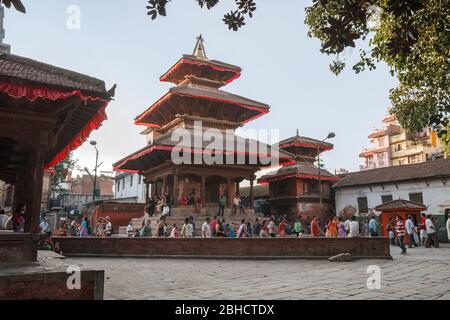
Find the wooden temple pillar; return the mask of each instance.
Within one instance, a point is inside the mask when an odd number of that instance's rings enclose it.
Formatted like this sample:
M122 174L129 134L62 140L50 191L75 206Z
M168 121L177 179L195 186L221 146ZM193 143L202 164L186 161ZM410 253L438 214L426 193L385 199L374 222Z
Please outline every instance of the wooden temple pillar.
M202 206L205 206L206 200L206 178L205 176L201 176L201 202Z
M236 196L238 193L240 196L240 183L241 182L237 181L235 183Z
M179 199L179 175L178 171L175 171L173 175L174 179L173 193L172 198L173 196L173 205L174 207L178 207Z
M149 189L150 184L149 181L147 179L144 179L145 187L145 205L147 206L149 203L149 196L150 198Z
M228 208L232 208L232 205L234 197L232 193L232 183L231 179L228 178L227 181L227 206Z
M253 176L250 180L250 202L249 207L252 208L254 207L254 178Z

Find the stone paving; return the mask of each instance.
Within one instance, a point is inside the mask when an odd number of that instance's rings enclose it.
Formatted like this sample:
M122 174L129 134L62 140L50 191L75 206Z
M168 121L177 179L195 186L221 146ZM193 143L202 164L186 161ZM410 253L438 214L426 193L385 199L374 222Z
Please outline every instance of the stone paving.
M333 300L350 299L441 299L450 300L450 246L445 244L439 249L426 249L422 247L409 250L409 255L401 257L399 248L391 247L394 260L361 260L349 263L333 263L326 261L242 261L210 260L172 260L85 258L68 259L60 261L67 265L76 264L84 268L106 269L105 290L105 299L218 299L329 299ZM381 268L381 290L371 290L367 288L367 268L373 264Z

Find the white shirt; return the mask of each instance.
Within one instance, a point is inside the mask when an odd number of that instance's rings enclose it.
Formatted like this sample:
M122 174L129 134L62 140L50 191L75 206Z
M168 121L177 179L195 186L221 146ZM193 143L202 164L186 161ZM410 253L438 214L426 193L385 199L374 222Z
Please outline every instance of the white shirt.
M359 236L359 225L358 221L350 221L348 225L349 229L349 233L348 237L355 237Z
M234 198L234 205L239 206L241 201L239 198Z
M450 217L447 219L446 226L448 237L449 241L450 239Z
M168 206L164 206L163 210L162 215L168 215L170 212L170 207Z
M211 229L209 224L205 221L202 226L202 237L205 238L211 238L212 236L212 234Z
M49 227L49 224L45 221L43 221L40 225L41 230L44 232L46 232Z
M127 233L132 233L133 232L133 228L131 224L130 223L127 227Z
M344 222L344 226L347 231L349 231L349 226L351 222L351 220L347 220Z
M193 226L190 222L187 226L187 233L188 237L192 238L194 235L194 231Z
M433 223L431 219L427 219L426 222L426 228L427 234L434 234L436 231Z
M272 221L271 221L268 226L269 232L271 234L276 233L275 230L275 223Z
M411 219L407 219L406 222L406 229L408 234L411 235L415 233L415 228L414 223Z

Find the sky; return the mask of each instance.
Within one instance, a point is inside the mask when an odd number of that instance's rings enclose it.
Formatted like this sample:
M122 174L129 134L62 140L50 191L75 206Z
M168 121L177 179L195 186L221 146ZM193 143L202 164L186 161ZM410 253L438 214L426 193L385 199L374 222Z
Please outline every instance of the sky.
M230 31L222 21L223 15L234 8L233 1L224 1L212 10L201 9L194 0L176 0L168 3L168 17L160 17L153 21L146 15L147 0L110 1L106 0L22 0L28 10L26 15L10 10L5 10L6 43L11 45L13 53L89 75L104 80L108 89L117 83L116 97L107 108L108 119L99 130L92 133L90 139L97 140L102 171L112 170L112 163L145 146L145 137L139 134L145 128L134 125L134 119L168 91L171 84L159 82L159 78L184 54L191 54L198 34L204 35L207 57L243 67L242 77L223 89L271 105L270 113L248 124L245 128L279 130L281 139L293 136L298 128L301 135L322 140L332 130L337 136L331 141L336 148L323 156L326 167L331 171L342 168L352 171L358 170L362 161L358 156L362 148L370 146L368 137L373 128L381 127L381 122L389 106L389 90L396 86L397 81L389 75L387 66L380 62L377 69L357 75L349 68L337 77L328 69L333 57L321 54L319 40L307 37L307 27L304 23L306 7L311 4L312 0L256 1L257 9L253 19L249 19L246 26L237 32ZM85 143L74 154L80 166L93 168L95 164L95 151L89 143ZM80 9L80 29L67 28L71 5ZM358 58L357 49L344 51L343 57L349 64Z

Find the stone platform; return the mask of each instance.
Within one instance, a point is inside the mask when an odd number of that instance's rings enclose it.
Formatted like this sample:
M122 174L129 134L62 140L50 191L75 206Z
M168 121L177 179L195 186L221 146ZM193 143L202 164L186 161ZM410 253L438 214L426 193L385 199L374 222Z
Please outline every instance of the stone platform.
M80 289L70 290L67 286L67 281L71 274L67 273L67 267L78 266L73 260L69 262L64 257L50 251L39 251L37 262L31 263L16 263L0 264L0 300L102 300L104 293L104 271L86 268L80 269L80 275L81 285Z
M22 234L10 232L6 232L2 231L0 234L0 265L4 263L26 263L35 262L37 258L37 247L39 239L37 235L27 234Z
M342 253L350 253L356 259L392 259L388 238L379 237L369 238L252 238L237 239L221 238L204 239L200 238L184 239L149 238L85 238L53 237L53 243L58 243L64 256L73 257L114 257L133 258L137 257L146 258L166 258L227 259L326 259Z

